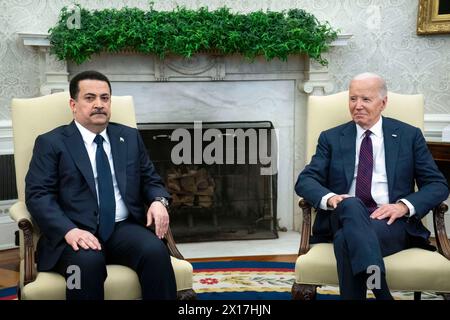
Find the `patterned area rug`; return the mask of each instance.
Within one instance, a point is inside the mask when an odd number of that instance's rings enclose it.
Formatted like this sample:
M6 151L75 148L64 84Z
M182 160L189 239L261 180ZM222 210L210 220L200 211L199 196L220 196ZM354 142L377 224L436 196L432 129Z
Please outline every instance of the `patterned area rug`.
M15 285L14 287L4 288L0 288L0 300L16 300L17 298L17 288Z
M294 273L295 263L277 262L239 261L232 261L230 262L196 262L192 263L194 270L194 290L197 292L199 300L291 300L291 288L295 278ZM332 286L324 286L317 289L317 300L334 300L339 299L339 288ZM413 300L413 292L396 292L395 290L392 294L396 300ZM422 294L422 300L442 300L441 296L426 292ZM369 299L373 297L372 293L368 292Z
M230 262L204 262L192 263L194 270L194 289L197 293L200 300L289 300L291 287L294 279L294 263L274 262L238 261Z

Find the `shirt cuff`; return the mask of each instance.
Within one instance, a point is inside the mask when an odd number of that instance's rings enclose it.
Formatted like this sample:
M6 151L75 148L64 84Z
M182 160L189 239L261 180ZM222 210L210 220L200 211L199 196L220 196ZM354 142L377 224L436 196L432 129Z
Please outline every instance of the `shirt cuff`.
M397 202L402 202L407 206L409 210L409 215L408 213L404 216L410 217L414 215L416 213L415 210L414 206L407 200L403 198L396 202L399 203Z
M333 208L327 206L327 203L328 199L336 195L335 193L329 193L322 197L320 204L320 209L325 210L332 210Z

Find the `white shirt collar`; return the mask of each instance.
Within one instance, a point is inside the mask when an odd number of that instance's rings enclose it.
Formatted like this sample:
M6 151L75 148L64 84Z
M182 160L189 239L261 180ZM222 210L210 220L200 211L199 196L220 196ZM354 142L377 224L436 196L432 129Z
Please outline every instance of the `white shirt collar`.
M380 118L369 130L373 133L371 134L378 137L383 137L382 121L383 117L381 115ZM356 124L357 133L357 137L362 138L367 130L362 128L360 125Z
M82 136L84 142L88 145L92 145L97 134L92 132L79 123L75 120L74 121L75 123ZM106 127L100 134L105 140L109 145L109 139L106 132Z

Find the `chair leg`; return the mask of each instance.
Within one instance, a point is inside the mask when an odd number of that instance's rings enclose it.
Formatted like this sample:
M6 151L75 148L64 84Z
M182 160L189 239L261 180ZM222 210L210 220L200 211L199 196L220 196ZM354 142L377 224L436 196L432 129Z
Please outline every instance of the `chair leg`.
M17 298L18 300L22 300L21 297L21 292L20 283L18 283L17 286Z
M294 283L291 290L292 298L294 300L314 300L316 296L316 293L317 285L311 285Z
M177 300L196 300L196 294L194 290L192 289L185 289L187 290L183 290L177 291Z
M448 301L449 299L450 301L450 294L448 293L440 293L441 296L442 294L443 299Z
M414 300L417 301L421 300L421 292L419 291L415 291L414 294Z

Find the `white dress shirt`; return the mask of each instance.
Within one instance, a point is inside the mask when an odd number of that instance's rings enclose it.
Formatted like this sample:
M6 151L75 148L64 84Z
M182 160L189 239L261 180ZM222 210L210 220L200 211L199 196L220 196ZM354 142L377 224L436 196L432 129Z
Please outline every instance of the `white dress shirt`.
M389 204L388 184L386 171L385 154L384 141L382 125L382 117L380 117L379 121L369 129L372 133L370 137L372 141L373 151L373 157L374 163L371 188L372 197L379 207L384 204ZM355 197L356 180L358 169L360 147L366 131L367 130L356 124L357 133L356 134L356 142L355 167L353 179L348 194ZM327 205L328 199L335 195L335 193L329 193L321 198L320 208L324 210L330 209ZM415 208L408 200L404 199L398 200L402 202L409 208L409 216L415 215Z
M110 142L105 128L100 134L104 139L103 144L103 148L108 158L109 163L111 171L113 181L113 185L115 196L116 210L115 222L125 220L128 216L128 211L120 193L117 182L114 168ZM84 127L75 120L75 123L82 136L84 143L86 149L89 157L94 176L95 184L97 195L97 199L99 199L98 194L98 176L97 172L95 156L96 156L97 145L94 141L96 134L90 131Z

